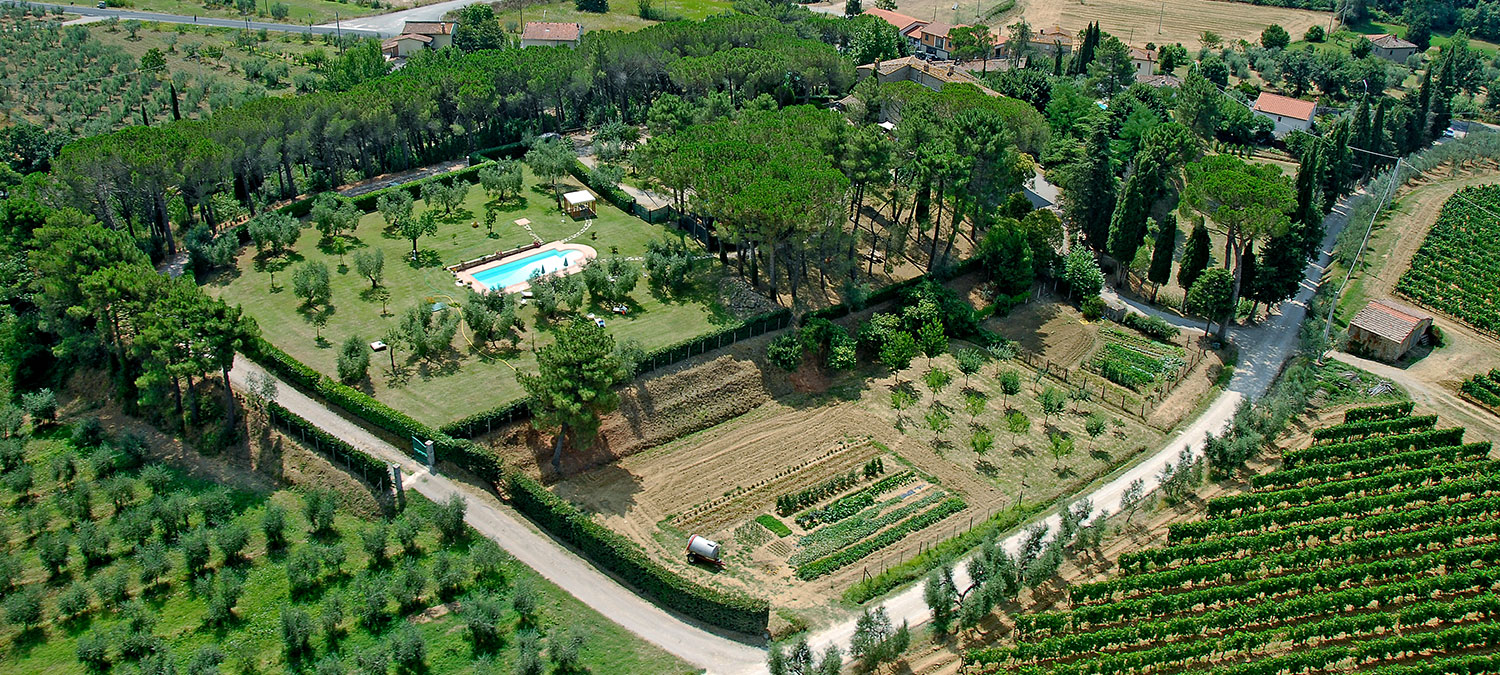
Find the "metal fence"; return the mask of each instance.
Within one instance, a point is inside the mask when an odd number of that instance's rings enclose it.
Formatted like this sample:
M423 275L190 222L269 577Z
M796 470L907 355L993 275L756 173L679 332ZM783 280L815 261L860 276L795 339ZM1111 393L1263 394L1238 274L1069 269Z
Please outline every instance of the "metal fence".
M360 476L365 482L383 491L391 489L391 476L383 463L353 448L346 443L308 429L309 423L274 406L267 409L268 417L272 424L288 436L309 447L345 468L352 474Z

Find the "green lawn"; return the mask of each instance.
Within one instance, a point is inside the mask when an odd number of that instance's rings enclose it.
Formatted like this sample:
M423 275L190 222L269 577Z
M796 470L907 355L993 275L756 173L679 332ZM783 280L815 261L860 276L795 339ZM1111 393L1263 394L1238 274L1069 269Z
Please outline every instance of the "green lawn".
M499 11L498 16L501 25L516 32L528 21L578 22L586 32L606 30L634 31L657 23L639 17L638 3L630 0L618 0L610 5L609 11L602 14L578 11L573 0L563 0L558 2L528 5L521 9L510 9ZM732 3L725 0L653 0L655 8L684 19L697 20L729 11Z
M207 599L193 587L179 544L166 547L171 570L155 591L144 591L138 579L139 561L130 544L116 536L108 563L86 570L76 549L58 579L47 580L31 535L39 530L61 532L70 526L56 496L83 488L62 489L48 469L55 458L72 452L87 456L61 434L29 441L24 457L37 476L31 497L17 502L15 490L0 487L1 550L22 565L18 588L43 588L43 623L23 632L9 622L0 625L0 673L85 673L75 654L79 638L96 634L107 636L116 672L125 672L118 649L126 633L122 610L107 609L95 593L87 615L64 621L58 618L57 599L75 579L91 585L118 572L127 573L130 598L143 598L147 610L158 618L153 633L164 641L180 673L198 648L217 645L228 658L222 672L278 672L311 669L310 664L331 656L342 661L348 673L358 653L385 648L394 633L408 623L415 625L426 640L426 673L511 672L517 651L514 634L489 655L475 655L460 617L465 593L481 590L497 593L506 606L500 623L503 633L514 633L518 618L508 598L519 583L536 589L539 611L536 629L544 637L572 624L583 627L586 638L581 652L589 673L686 673L694 669L605 619L528 568L505 555L499 574L471 581L456 596L458 605L445 605L432 585L430 569L439 551L464 558L475 539L441 545L428 519L435 506L411 492L405 516L420 524L416 555L404 554L393 537L387 549L394 562L375 571L377 576L393 580L408 563L429 570L429 582L419 604L371 630L358 621L356 581L371 564L360 540L371 519L340 511L335 520L335 534L315 537L318 544L342 546L348 559L311 592L290 598L286 562L313 541L303 514L304 494L289 489L270 492L232 491L233 519L251 532L244 562L228 565L215 546L207 578L230 566L244 574L244 591L227 626L205 626ZM305 610L317 624L323 605L340 595L346 607L342 638L330 649L320 629L313 632L313 653L294 666L282 652L280 613L288 604ZM286 552L268 553L260 525L270 503L286 508L289 546ZM118 519L87 462L73 485L95 488L91 519L109 532ZM184 497L189 505L218 486L166 468L171 478L162 493ZM122 473L136 495L127 509L151 509L156 498L136 471ZM190 505L192 527L200 527L203 517ZM43 527L28 526L40 511Z
M321 234L313 227L305 227L286 268L276 273L274 291L266 262L250 247L240 256L236 270L209 283L211 292L242 307L258 322L264 337L305 363L329 375L336 374L336 346L351 334L367 342L382 338L405 310L417 303L453 303L465 297L444 266L529 243L532 237L513 221L524 217L544 243L572 236L586 225L556 211L550 192L528 173L523 199L503 205L493 235L482 224L486 194L475 185L461 208L443 219L438 235L421 239L422 265L410 263L411 242L386 231L379 213L365 214L353 236L355 246L377 247L385 252L385 288L390 291L389 313L382 316L382 303L370 294L370 283L352 270L352 253L344 257L350 268L340 267L338 257L319 248ZM523 395L514 373L535 370L534 348L549 342L550 323L537 328L536 313L528 307L520 312L526 328L515 350L503 342L499 349L475 350L462 329L450 353L430 361L408 363L400 352L394 372L386 354L374 354L369 381L361 387L387 404L429 424L440 425L516 399ZM644 278L631 296L636 307L624 318L592 305L584 311L604 315L616 340L636 340L647 350L672 344L732 321L716 303L716 268L707 269L686 298L667 297L653 291ZM594 247L601 255L641 256L649 239L663 237L665 230L622 212L601 200L592 228L574 241ZM312 315L290 291L292 270L304 260L324 260L332 272L332 300L320 343ZM577 184L567 179L559 189L577 189ZM415 210L420 214L427 206L419 199Z
M142 11L159 12L179 15L242 19L246 18L255 21L309 25L333 22L335 17L350 18L382 13L411 7L414 3L404 2L398 7L393 7L392 3L381 3L379 8L361 4L331 0L257 0L254 11L247 15L240 13L233 2L212 7L192 0L126 0L120 7ZM275 18L270 13L270 6L279 2L288 6L289 13L285 19ZM71 0L68 4L91 7L96 3Z

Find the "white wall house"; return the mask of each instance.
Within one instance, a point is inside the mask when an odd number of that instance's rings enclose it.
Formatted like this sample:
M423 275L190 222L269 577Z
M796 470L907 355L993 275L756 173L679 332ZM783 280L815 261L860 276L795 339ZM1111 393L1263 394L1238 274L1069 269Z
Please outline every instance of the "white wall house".
M1317 105L1317 101L1305 101L1263 91L1255 102L1252 109L1255 114L1271 119L1274 123L1273 137L1280 138L1295 130L1306 131L1310 129Z

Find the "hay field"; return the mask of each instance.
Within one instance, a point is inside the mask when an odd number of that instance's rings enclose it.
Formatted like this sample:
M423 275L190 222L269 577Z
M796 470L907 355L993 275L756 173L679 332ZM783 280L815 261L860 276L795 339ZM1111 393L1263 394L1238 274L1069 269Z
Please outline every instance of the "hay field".
M1179 42L1193 50L1199 46L1198 36L1205 30L1215 31L1227 41L1242 39L1254 42L1267 25L1280 24L1297 40L1311 25L1328 25L1329 13L1213 0L1019 0L1015 7L993 19L989 23L1007 25L1023 17L1035 28L1056 25L1071 32L1079 31L1091 21L1099 21L1104 30L1138 46L1148 43L1167 44ZM1005 0L898 0L898 11L920 19L962 23L969 23ZM1158 19L1162 28L1158 34Z

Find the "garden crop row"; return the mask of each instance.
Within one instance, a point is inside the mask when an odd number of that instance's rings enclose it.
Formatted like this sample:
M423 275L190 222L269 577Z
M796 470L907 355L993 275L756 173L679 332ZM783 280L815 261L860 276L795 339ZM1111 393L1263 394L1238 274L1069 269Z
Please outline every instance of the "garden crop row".
M1339 462L1443 445L1461 444L1464 432L1463 428L1448 428L1391 436L1380 437L1338 444L1313 446L1283 454L1283 467L1292 468L1306 463Z
M911 482L916 478L914 472L904 471L884 478L854 493L844 496L820 509L812 509L797 516L796 521L803 529L808 529L820 523L832 523L852 515L873 504L878 495Z
M1467 536L1490 536L1500 531L1487 530L1489 521L1489 504L1477 503L1473 513L1447 505L1429 507L1413 512L1400 512L1364 519L1350 519L1288 529L1257 535L1212 540L1122 554L1119 564L1123 570L1146 571L1148 564L1157 569L1184 562L1196 564L1242 554L1265 554L1305 544L1309 539L1329 540L1338 537L1348 540L1349 548L1343 552L1352 555L1370 555L1369 550L1379 553L1380 549L1364 542L1379 542L1396 550L1410 542L1425 541L1419 537L1425 534L1430 541L1442 541L1444 537ZM1406 531L1414 527L1423 528L1415 539ZM1429 527L1433 524L1456 522L1463 524ZM1472 522L1462 522L1471 517L1485 518Z
M841 552L810 562L797 568L796 573L800 579L811 580L834 572L846 566L853 564L879 550L898 542L909 535L932 525L966 508L966 503L960 497L952 497L926 512L915 516L877 535Z
M1234 518L1222 518L1175 524L1169 527L1168 544L1175 545L1231 536L1246 532L1260 532L1274 528L1284 528L1352 516L1367 517L1373 514L1411 511L1429 504L1458 503L1474 496L1500 493L1500 476L1490 475L1427 485L1404 492L1390 493L1244 515Z
M1404 417L1411 413L1415 404L1411 400L1383 405L1360 407L1347 410L1344 416L1344 423Z
M857 470L850 470L807 488L777 497L776 502L777 513L782 516L787 516L806 506L813 504L856 485L862 478L861 472ZM801 520L799 516L799 525Z
M844 521L825 526L801 538L799 544L802 548L787 560L790 565L797 566L833 553L868 537L885 527L898 522L916 512L941 500L947 494L935 490L910 504L902 505L881 515L880 510L891 505L892 499L877 506L873 506Z
M1020 644L1008 650L994 650L987 655L991 662L1030 663L1099 652L1109 652L1172 641L1201 639L1204 635L1219 632L1257 633L1257 639L1269 642L1289 640L1296 644L1305 644L1328 636L1369 634L1393 630L1399 627L1419 627L1434 621L1450 625L1461 622L1472 614L1485 621L1500 613L1500 597L1490 595L1450 602L1426 601L1396 610L1374 612L1353 617L1326 615L1342 607L1329 603L1301 603L1301 612L1289 612L1291 601L1275 603L1276 612L1254 611L1253 618L1244 611L1218 610L1191 617L1146 621L1082 633L1064 633L1031 643Z
M1333 443L1344 442L1357 437L1363 438L1380 435L1408 433L1421 430L1430 430L1436 425L1437 415L1420 416L1350 422L1335 426L1314 430L1313 435L1314 441Z
M1500 369L1493 369L1487 374L1477 374L1464 381L1460 387L1461 391L1483 404L1496 408L1500 408Z
M752 635L763 634L769 619L769 603L762 599L705 587L679 576L649 558L639 547L624 537L600 525L529 478L506 469L499 459L472 441L452 437L424 425L360 392L325 377L259 338L246 348L250 356L293 384L317 394L354 415L401 438L414 437L433 440L437 457L461 467L493 485L506 484L514 504L547 531L581 549L592 560L623 578L662 605L711 624Z
M1370 494L1400 490L1432 481L1492 473L1500 469L1500 461L1454 463L1302 488L1294 488L1272 492L1243 494L1222 497L1209 502L1208 509L1210 516L1241 512L1250 512L1288 505L1293 507L1358 494Z
M1500 286L1500 224L1491 214L1500 208L1500 186L1468 186L1445 202L1438 218L1414 256L1410 267L1397 283L1397 291L1423 304L1436 308L1488 332L1500 332L1500 309L1494 301L1494 289Z
M1481 460L1489 454L1491 446L1488 441L1458 446L1448 446L1329 464L1314 464L1271 473L1252 476L1250 485L1257 491L1266 491L1296 487L1305 487L1315 484L1362 477L1394 469L1410 469L1435 464Z
M512 471L508 477L511 499L515 506L550 532L582 550L587 556L665 606L697 619L751 635L761 635L769 618L769 603L737 592L725 591L697 584L674 573L653 560L633 542L600 524L565 500L555 495L527 476Z
M1115 600L1143 593L1151 593L1188 586L1249 580L1316 566L1328 560L1352 560L1393 555L1401 549L1383 550L1367 542L1373 540L1380 541L1381 537L1374 537L1275 552L1255 550L1253 555L1225 558L1176 567L1165 567L1147 572L1123 571L1122 575L1104 581L1076 586L1070 589L1070 596L1076 604L1090 604L1098 601ZM1387 522L1383 526L1408 534L1411 528L1466 521L1479 517L1490 518L1500 511L1500 498L1491 497L1466 503L1463 512L1441 513L1442 506L1428 508L1437 510L1437 514L1413 512L1413 523ZM1370 530L1363 534L1381 534L1382 530ZM1381 536L1405 536L1401 534L1385 534Z
M987 666L984 672L1050 673L1213 672L1270 675L1287 672L1342 671L1417 673L1485 672L1500 659L1466 662L1461 654L1500 643L1500 493L1499 463L1487 461L1488 443L1456 447L1460 431L1431 446L1438 432L1413 433L1393 445L1388 437L1350 443L1257 481L1259 485L1300 485L1306 481L1367 476L1319 485L1217 500L1209 508L1226 513L1252 507L1279 506L1293 494L1317 504L1209 520L1173 529L1170 546L1120 556L1121 574L1071 589L1069 610L1013 615L1015 629L1006 643L968 651L964 662ZM1394 408L1351 415L1349 425L1404 418L1410 410ZM1454 664L1448 669L1427 667L1428 663ZM1318 464L1331 457L1343 463ZM1376 670L1383 662L1403 662ZM1470 460L1443 465L1449 458Z

